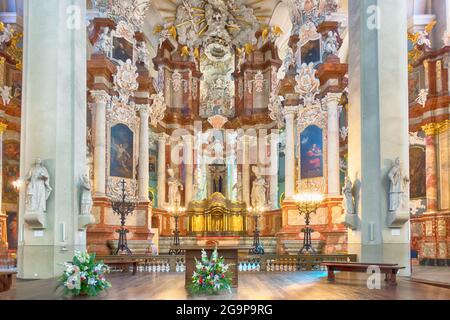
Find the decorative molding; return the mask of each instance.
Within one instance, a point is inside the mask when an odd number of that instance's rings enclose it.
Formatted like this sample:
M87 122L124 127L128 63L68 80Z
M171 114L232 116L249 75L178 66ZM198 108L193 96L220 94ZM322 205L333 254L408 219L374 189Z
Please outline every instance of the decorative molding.
M95 104L108 104L110 101L111 97L106 91L102 90L91 90L90 92L92 97L94 100Z
M94 7L98 8L101 13L107 17L113 19L117 23L125 23L133 27L133 31L142 31L147 10L149 9L151 4L149 0L93 0Z
M410 146L424 146L426 145L425 140L425 138L419 136L419 132L409 132L409 142Z
M302 65L299 72L295 77L297 85L295 87L295 92L299 94L300 98L303 102L304 106L309 106L314 104L317 102L316 97L320 91L320 80L316 76L316 71L314 68L314 63L311 62L309 65L303 64Z
M116 96L113 99L112 105L107 111L107 122L112 126L118 123L122 123L128 126L132 131L136 131L137 127L139 123L139 119L136 115L136 108L134 104L127 105L118 100Z
M164 96L162 91L156 94L152 94L151 98L153 102L150 109L150 122L152 126L157 127L159 121L163 120L164 118L167 107Z
M137 79L139 75L137 72L137 68L129 58L125 63L123 61L119 61L119 65L117 69L117 73L113 76L114 84L114 88L119 94L120 100L124 103L128 103L130 96L138 89L139 85Z
M122 185L119 183L124 179L119 177L113 177L109 176L107 182L107 195L114 199L120 199L122 195ZM126 180L125 191L128 199L132 201L137 197L138 184L136 180L134 179L125 179L125 182Z
M213 116L208 118L208 121L214 129L218 130L222 129L225 123L229 120L225 117L221 115L215 115Z
M315 125L322 129L325 129L327 125L327 118L326 113L321 107L319 103L306 107L299 108L297 124L298 132L303 132L304 129L311 125Z
M271 93L268 106L269 114L270 119L271 119L277 122L278 128L282 128L284 125L284 120L282 107L283 97L278 95L273 92L271 92Z

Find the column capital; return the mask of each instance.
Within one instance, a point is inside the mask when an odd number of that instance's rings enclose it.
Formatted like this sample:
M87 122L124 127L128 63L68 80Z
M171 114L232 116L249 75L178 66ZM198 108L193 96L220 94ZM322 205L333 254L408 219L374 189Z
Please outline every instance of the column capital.
M183 135L181 136L183 141L189 143L193 142L194 138L194 136L190 134L185 134L187 135Z
M328 106L332 104L339 104L340 100L342 96L342 94L341 92L337 93L332 92L328 93L323 97L322 102L323 100L326 104Z
M149 104L136 104L135 107L136 111L138 111L139 112L141 116L148 116L150 111L150 107Z
M6 130L8 126L5 122L0 122L0 134L3 134Z
M91 90L90 92L96 104L106 104L110 101L111 97L105 90Z
M423 126L422 125L422 130L425 132L426 136L433 136L437 134L439 129L439 124L437 123L430 123Z
M299 106L285 106L282 112L285 117L286 118L290 117L294 118L295 116L298 112L299 108Z
M164 133L162 133L158 135L158 139L159 143L165 143L163 144L167 143L167 142L170 137L169 135L163 132Z

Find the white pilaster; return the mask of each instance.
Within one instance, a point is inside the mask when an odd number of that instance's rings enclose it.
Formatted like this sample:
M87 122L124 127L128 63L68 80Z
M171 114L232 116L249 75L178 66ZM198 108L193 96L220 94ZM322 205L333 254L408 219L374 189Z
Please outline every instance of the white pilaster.
M286 131L286 137L285 160L285 199L292 199L295 193L295 131L294 122L298 108L297 106L288 106L290 107L285 107L284 112L286 124L285 133Z
M7 124L3 123L0 123L0 174L0 215L2 214L3 210L2 202L3 196L3 135L7 128Z
M149 177L149 116L149 105L138 105L137 107L140 115L140 120L139 153L138 178L138 191L139 201L145 202L149 201L148 195Z
M193 136L189 135L183 136L184 146L184 156L186 173L185 180L185 205L186 208L192 199L193 187L194 182L193 179L193 168L194 170L193 161Z
M279 207L278 200L278 160L279 152L278 148L279 140L279 133L271 133L270 138L270 183L269 181L270 187L270 200L272 203L272 209L276 209Z
M166 196L166 144L169 137L167 134L163 133L158 137L158 157L157 186L158 208L163 208L165 204Z
M327 147L328 179L328 196L336 196L340 194L340 182L339 159L339 108L338 104L342 93L328 93L324 99L328 111L327 134Z
M106 111L107 105L110 101L110 97L106 91L102 90L90 91L95 103L94 108L95 115L94 140L94 195L100 197L105 196L106 192Z
M250 138L249 136L243 136L242 139L243 156L242 165L242 189L243 201L249 206L251 205L250 196L250 156L249 152Z

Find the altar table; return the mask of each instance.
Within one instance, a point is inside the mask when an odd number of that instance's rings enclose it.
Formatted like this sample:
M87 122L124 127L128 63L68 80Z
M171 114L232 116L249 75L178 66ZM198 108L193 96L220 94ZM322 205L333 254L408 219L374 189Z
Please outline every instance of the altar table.
M185 275L185 287L188 287L192 282L192 277L195 270L195 258L200 261L201 257L201 252L203 248L207 253L209 259L216 246L180 246L179 249L185 251L185 262L186 266ZM232 274L232 287L238 287L238 251L246 248L235 246L219 246L217 248L219 257L223 257L226 264L230 264L229 270Z

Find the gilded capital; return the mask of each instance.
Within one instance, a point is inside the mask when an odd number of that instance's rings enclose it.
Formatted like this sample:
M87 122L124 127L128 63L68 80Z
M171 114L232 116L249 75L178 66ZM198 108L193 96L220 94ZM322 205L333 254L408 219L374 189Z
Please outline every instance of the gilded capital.
M3 134L6 130L8 126L6 123L0 122L0 134Z
M438 131L439 133L443 133L447 131L448 131L450 123L450 120L446 120L438 124Z
M437 134L438 132L438 124L436 123L430 123L423 126L422 125L422 130L425 132L426 136L433 136Z

